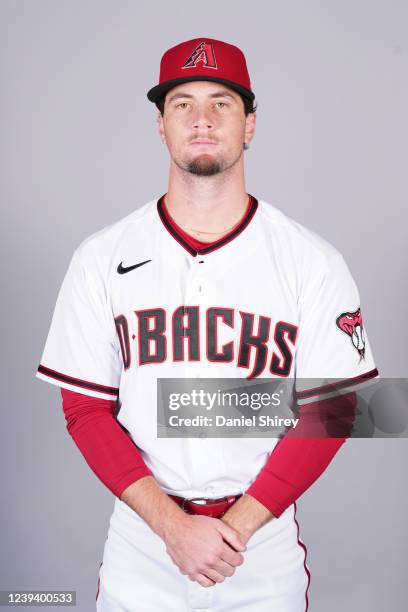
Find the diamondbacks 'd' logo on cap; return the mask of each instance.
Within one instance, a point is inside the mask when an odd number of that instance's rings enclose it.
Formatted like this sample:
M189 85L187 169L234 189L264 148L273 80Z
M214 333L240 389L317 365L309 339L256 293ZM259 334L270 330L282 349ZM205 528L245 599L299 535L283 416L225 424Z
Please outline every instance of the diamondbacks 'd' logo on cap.
M363 321L360 308L359 308L354 312L345 312L338 316L336 322L338 328L351 337L352 344L359 354L361 359L364 359L365 355L365 338L363 325Z
M208 68L217 69L217 65L214 50L213 45L204 41L198 45L182 67L182 69L189 68L195 68L200 61L202 66Z

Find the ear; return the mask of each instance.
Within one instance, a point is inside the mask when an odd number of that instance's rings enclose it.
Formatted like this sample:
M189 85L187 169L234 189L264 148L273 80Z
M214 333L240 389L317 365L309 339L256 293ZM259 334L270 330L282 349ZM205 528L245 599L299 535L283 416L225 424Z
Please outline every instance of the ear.
M245 121L245 143L249 145L253 138L255 133L256 119L256 114L255 112L253 113L249 113L246 118Z
M163 117L160 112L161 111L158 111L157 118L158 129L161 141L162 141L164 145L166 142L164 126Z

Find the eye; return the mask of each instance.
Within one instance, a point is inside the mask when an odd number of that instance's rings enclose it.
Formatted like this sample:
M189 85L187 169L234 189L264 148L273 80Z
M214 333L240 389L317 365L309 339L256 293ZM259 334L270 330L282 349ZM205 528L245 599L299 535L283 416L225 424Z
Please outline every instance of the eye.
M228 105L224 102L216 102L216 104L219 108L223 108L227 106Z
M182 103L180 103L176 105L176 108L180 108L185 109L188 105L188 103L184 102Z

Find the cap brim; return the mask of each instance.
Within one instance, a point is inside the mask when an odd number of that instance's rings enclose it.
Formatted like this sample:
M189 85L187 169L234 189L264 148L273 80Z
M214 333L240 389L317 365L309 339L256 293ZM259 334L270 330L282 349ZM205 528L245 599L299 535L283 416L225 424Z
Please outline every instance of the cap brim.
M147 94L148 99L152 102L155 103L171 89L176 86L182 83L202 80L221 83L236 91L252 102L255 98L255 94L250 90L228 80L216 77L209 76L205 78L197 75L197 76L184 77L167 81L156 86L149 90Z

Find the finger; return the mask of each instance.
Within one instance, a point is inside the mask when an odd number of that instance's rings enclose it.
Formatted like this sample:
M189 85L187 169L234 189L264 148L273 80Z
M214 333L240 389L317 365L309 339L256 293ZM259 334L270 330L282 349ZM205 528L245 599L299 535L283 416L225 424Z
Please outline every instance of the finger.
M234 574L235 570L235 567L234 567L230 564L220 559L214 566L213 569L220 574L226 577L230 577Z
M211 580L206 576L202 574L192 574L194 575L189 575L188 577L191 581L198 582L201 586L206 587L214 586L215 582Z
M238 551L242 551L246 550L246 546L242 541L237 531L236 531L231 527L225 523L220 520L217 520L216 527L223 537L223 539L227 541L234 549Z
M235 567L241 565L244 561L244 557L241 553L237 552L226 543L224 543L223 551L220 555L220 559L229 564Z
M211 580L215 583L220 583L224 581L226 577L214 569L212 568L207 568L205 571L205 576Z

